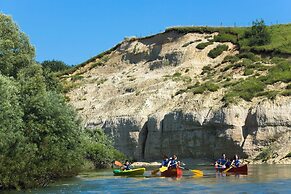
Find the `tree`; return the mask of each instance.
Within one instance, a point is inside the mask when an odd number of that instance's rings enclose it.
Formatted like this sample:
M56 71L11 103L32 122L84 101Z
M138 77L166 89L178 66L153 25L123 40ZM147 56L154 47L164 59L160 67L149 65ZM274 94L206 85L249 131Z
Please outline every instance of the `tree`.
M70 68L70 66L69 66L62 61L56 60L45 60L47 61L43 61L41 64L44 68L50 70L48 71L57 72L63 71Z
M27 186L29 184L24 184L27 180L28 175L31 168L29 161L33 160L36 151L36 147L32 144L28 143L27 138L23 133L24 125L22 118L24 114L21 107L20 103L19 94L19 85L13 79L0 75L0 140L1 138L0 145L0 185L5 188L19 188L25 185Z
M112 139L107 136L102 129L92 129L86 128L83 133L83 146L85 150L85 159L86 159L92 162L96 168L101 168L108 167L108 166L112 161L113 160L123 160L126 158L125 155L120 152L113 147L113 143Z
M0 71L3 75L16 77L18 70L31 64L34 60L35 54L34 47L30 43L28 37L24 33L20 31L18 26L12 21L11 17L5 15L0 13Z
M255 46L255 45L259 46L264 45L270 43L271 37L270 39L270 35L264 22L264 20L260 19L262 20L259 20L253 21L252 26L250 30L246 31L245 36L245 37L249 39L249 46Z

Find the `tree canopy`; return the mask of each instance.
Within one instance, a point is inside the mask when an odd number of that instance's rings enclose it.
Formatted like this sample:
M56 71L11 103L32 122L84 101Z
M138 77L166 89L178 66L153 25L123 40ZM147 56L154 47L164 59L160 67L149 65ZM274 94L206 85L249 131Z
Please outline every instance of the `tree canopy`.
M66 176L72 176L78 173L85 160L90 160L98 167L98 162L108 162L113 158L112 154L120 154L112 146L112 142L108 141L104 141L105 135L101 130L98 134L101 139L88 136L88 133L83 131L78 116L72 107L67 103L60 87L60 82L55 75L54 72L60 71L68 67L62 62L58 61L45 61L43 65L37 64L34 58L34 49L29 42L28 38L8 16L0 14L0 140L0 189L14 188L19 189L47 185L51 180ZM100 160L102 156L105 160Z
M18 70L31 64L34 62L35 52L34 47L30 43L28 37L24 33L20 31L19 27L12 21L12 18L3 14L0 14L0 71L3 75L16 77Z

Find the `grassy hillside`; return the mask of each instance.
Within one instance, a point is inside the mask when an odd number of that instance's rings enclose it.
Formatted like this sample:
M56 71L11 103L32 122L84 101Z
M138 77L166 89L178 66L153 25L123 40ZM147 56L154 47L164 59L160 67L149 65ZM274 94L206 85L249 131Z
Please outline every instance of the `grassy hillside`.
M174 27L166 29L162 34L172 32L185 34L190 33L199 33L208 34L218 32L214 37L210 36L207 41L200 43L195 47L201 51L215 42L223 43L228 42L235 44L239 54L232 56L226 56L220 64L204 66L202 73L195 78L191 77L190 80L200 80L198 81L188 81L184 83L185 87L176 92L176 95L191 91L194 95L206 92L214 92L220 89L225 89L223 100L225 104L236 103L240 98L250 102L254 97L265 97L272 99L278 95L291 96L291 63L290 59L291 55L291 24L280 25L263 26L268 34L268 42L265 44L251 44L251 37L247 35L253 28L251 27ZM92 63L91 68L104 65L108 59L108 55L117 48L120 44L109 50L104 52L69 70L65 71L62 75L69 75L79 68L89 63ZM221 44L208 52L208 57L215 59L215 58L228 49L227 45ZM176 72L175 81L183 80L182 72ZM144 40L153 36L138 38L131 39L126 41L139 40ZM73 80L78 79L82 72L72 75ZM69 88L76 85L78 83L70 83Z
M269 54L284 54L291 55L291 24L281 24L277 25L267 26L267 30L270 34L271 38L271 42L268 44L260 46L253 46L251 47L247 45L247 41L244 35L246 31L250 29L250 27L174 27L166 29L166 32L173 31L184 33L210 33L217 32L220 34L215 37L215 41L224 42L229 41L239 45L241 50L250 50L256 52L265 52Z
M175 31L181 33L209 33L218 32L219 34L212 39L208 39L209 42L199 44L196 48L203 49L213 42L232 42L238 46L239 54L235 56L226 56L222 64L219 64L214 67L208 66L204 67L200 77L204 80L200 83L196 83L193 85L189 85L185 88L180 90L176 94L180 94L184 92L192 92L196 94L215 91L219 88L223 88L227 89L223 98L223 100L226 104L235 103L241 98L247 101L251 101L255 97L265 96L266 97L272 99L279 95L291 96L291 63L290 59L291 55L291 24L284 25L276 25L265 27L270 36L270 43L263 45L249 45L249 38L244 34L252 28L248 27L178 27L168 28L165 32ZM220 53L213 55L214 49L209 52L208 56L214 58L220 54ZM218 46L215 50L219 50Z

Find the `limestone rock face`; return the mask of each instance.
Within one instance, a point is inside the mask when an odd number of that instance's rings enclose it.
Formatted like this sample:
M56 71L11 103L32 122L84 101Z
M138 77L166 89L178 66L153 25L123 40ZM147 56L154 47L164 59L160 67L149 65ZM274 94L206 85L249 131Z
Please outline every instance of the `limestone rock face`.
M215 69L220 66L225 56L237 54L236 46L229 42L224 43L214 42L202 50L195 47L200 43L207 42L217 34L178 33L173 31L144 38L127 40L123 42L114 50L105 56L92 60L80 68L71 75L82 75L82 79L76 83L77 87L71 90L67 95L70 99L71 104L75 107L82 119L85 127L100 127L109 135L113 137L117 149L138 160L153 160L160 159L162 154L176 154L180 157L198 159L206 158L211 159L217 158L220 154L225 152L230 157L235 154L259 162L263 159L268 162L283 163L288 163L289 159L284 158L291 150L290 132L291 128L291 97L278 97L274 100L267 100L263 98L256 99L251 102L239 101L237 105L230 105L226 107L221 100L225 92L223 87L214 92L205 92L201 94L194 94L190 92L179 93L179 91L204 80L200 78L205 66ZM219 44L225 44L230 48L214 59L208 57L208 52ZM233 75L239 79L242 75ZM66 81L72 81L70 77Z

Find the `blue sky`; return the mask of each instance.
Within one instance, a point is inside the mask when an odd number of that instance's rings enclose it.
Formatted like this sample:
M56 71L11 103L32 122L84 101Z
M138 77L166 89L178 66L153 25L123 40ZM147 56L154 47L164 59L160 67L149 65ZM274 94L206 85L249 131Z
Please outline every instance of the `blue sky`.
M112 47L125 38L123 37L136 36L144 36L149 35L163 31L166 27L173 26L187 25L228 26L246 26L256 19L264 19L266 24L287 23L291 23L291 1L287 0L227 0L223 1L213 0L0 0L0 12L7 14L12 16L14 20L29 37L31 42L36 48L36 59L39 61L56 59L61 60L68 64L73 65L78 64Z

